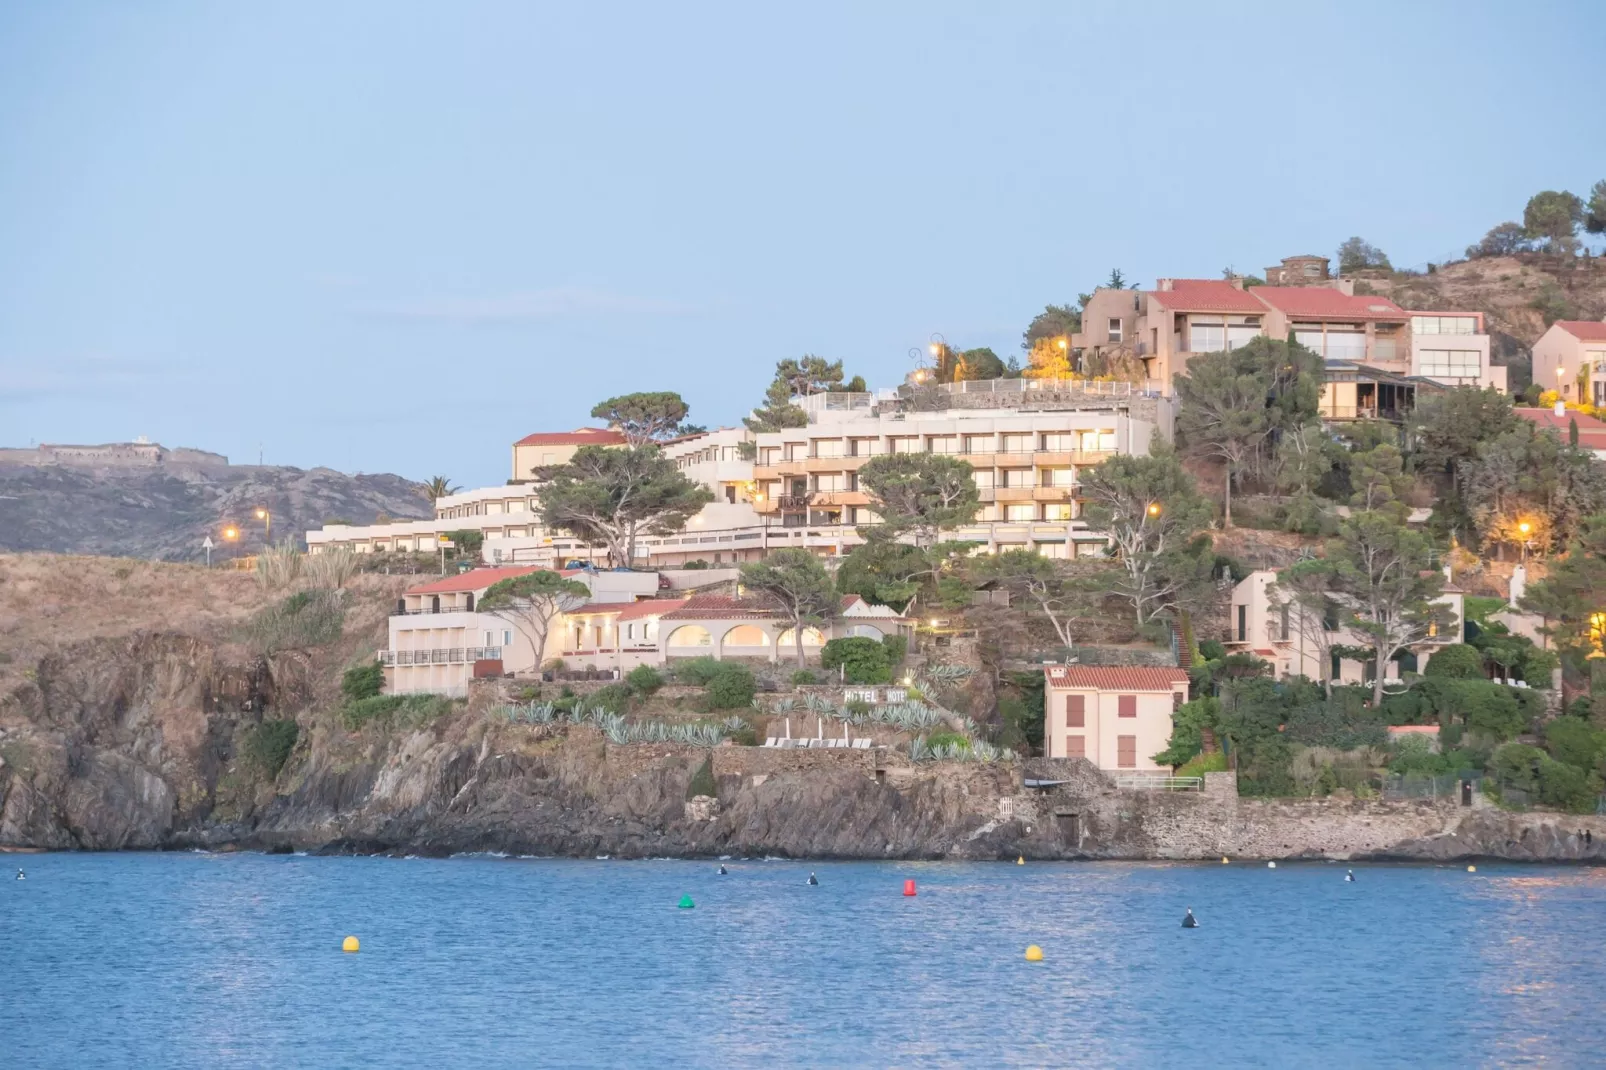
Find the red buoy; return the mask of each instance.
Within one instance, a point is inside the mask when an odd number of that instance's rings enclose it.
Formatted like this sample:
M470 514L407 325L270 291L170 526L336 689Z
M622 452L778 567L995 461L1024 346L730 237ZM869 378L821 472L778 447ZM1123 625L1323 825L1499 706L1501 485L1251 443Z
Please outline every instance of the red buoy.
M904 883L903 895L906 897L912 897L917 895L915 879L907 879Z

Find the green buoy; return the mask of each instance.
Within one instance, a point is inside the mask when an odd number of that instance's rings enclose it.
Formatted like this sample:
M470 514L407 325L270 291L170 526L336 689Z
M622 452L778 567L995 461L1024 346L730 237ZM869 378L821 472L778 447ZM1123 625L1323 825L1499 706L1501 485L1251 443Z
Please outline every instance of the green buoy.
M678 909L692 909L696 906L689 894L682 896L678 904Z

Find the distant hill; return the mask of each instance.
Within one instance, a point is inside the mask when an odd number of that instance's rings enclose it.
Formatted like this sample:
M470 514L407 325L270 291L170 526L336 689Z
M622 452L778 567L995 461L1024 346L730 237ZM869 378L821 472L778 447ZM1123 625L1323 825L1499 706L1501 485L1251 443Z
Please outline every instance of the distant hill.
M300 542L305 532L335 518L367 524L383 513L394 519L426 518L433 514L422 484L392 474L350 475L323 468L308 470L278 466L230 465L221 457L196 451L170 451L145 443L105 447L43 447L39 450L0 449L0 550L124 556L160 560L202 560L202 540L209 535L220 547L213 556L257 551L264 543L264 524L254 514L259 507L270 511L274 542L288 537ZM239 528L241 540L222 548L221 531L231 523Z

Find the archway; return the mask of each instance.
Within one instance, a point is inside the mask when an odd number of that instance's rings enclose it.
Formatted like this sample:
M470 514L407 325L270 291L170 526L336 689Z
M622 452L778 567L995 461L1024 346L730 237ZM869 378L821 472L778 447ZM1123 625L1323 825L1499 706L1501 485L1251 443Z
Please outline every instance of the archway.
M712 647L713 643L712 636L706 628L696 625L685 625L675 629L669 636L666 645L671 648L705 648Z
M848 633L850 637L858 637L874 639L880 641L885 639L884 633L875 626L867 624L856 624L851 627Z
M757 625L743 624L732 628L724 634L721 640L722 651L728 651L734 648L769 648L771 640L768 633Z
M812 647L817 648L823 646L825 641L823 634L816 627L805 627L803 634L803 647L808 648ZM778 647L795 646L796 641L793 628L785 628L778 636L776 642Z

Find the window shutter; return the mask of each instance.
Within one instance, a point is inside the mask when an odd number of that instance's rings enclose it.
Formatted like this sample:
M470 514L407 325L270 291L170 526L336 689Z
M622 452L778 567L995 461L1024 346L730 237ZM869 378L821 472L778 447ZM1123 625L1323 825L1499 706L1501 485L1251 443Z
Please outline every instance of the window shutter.
M1122 718L1134 718L1137 714L1136 704L1137 700L1137 695L1120 695L1118 699L1118 716Z
M1085 758L1085 737L1080 734L1066 737L1066 758Z
M1080 728L1085 726L1085 695L1069 695L1066 699L1066 728Z
M1118 749L1118 766L1122 768L1134 768L1136 764L1136 735L1122 735L1117 737Z

